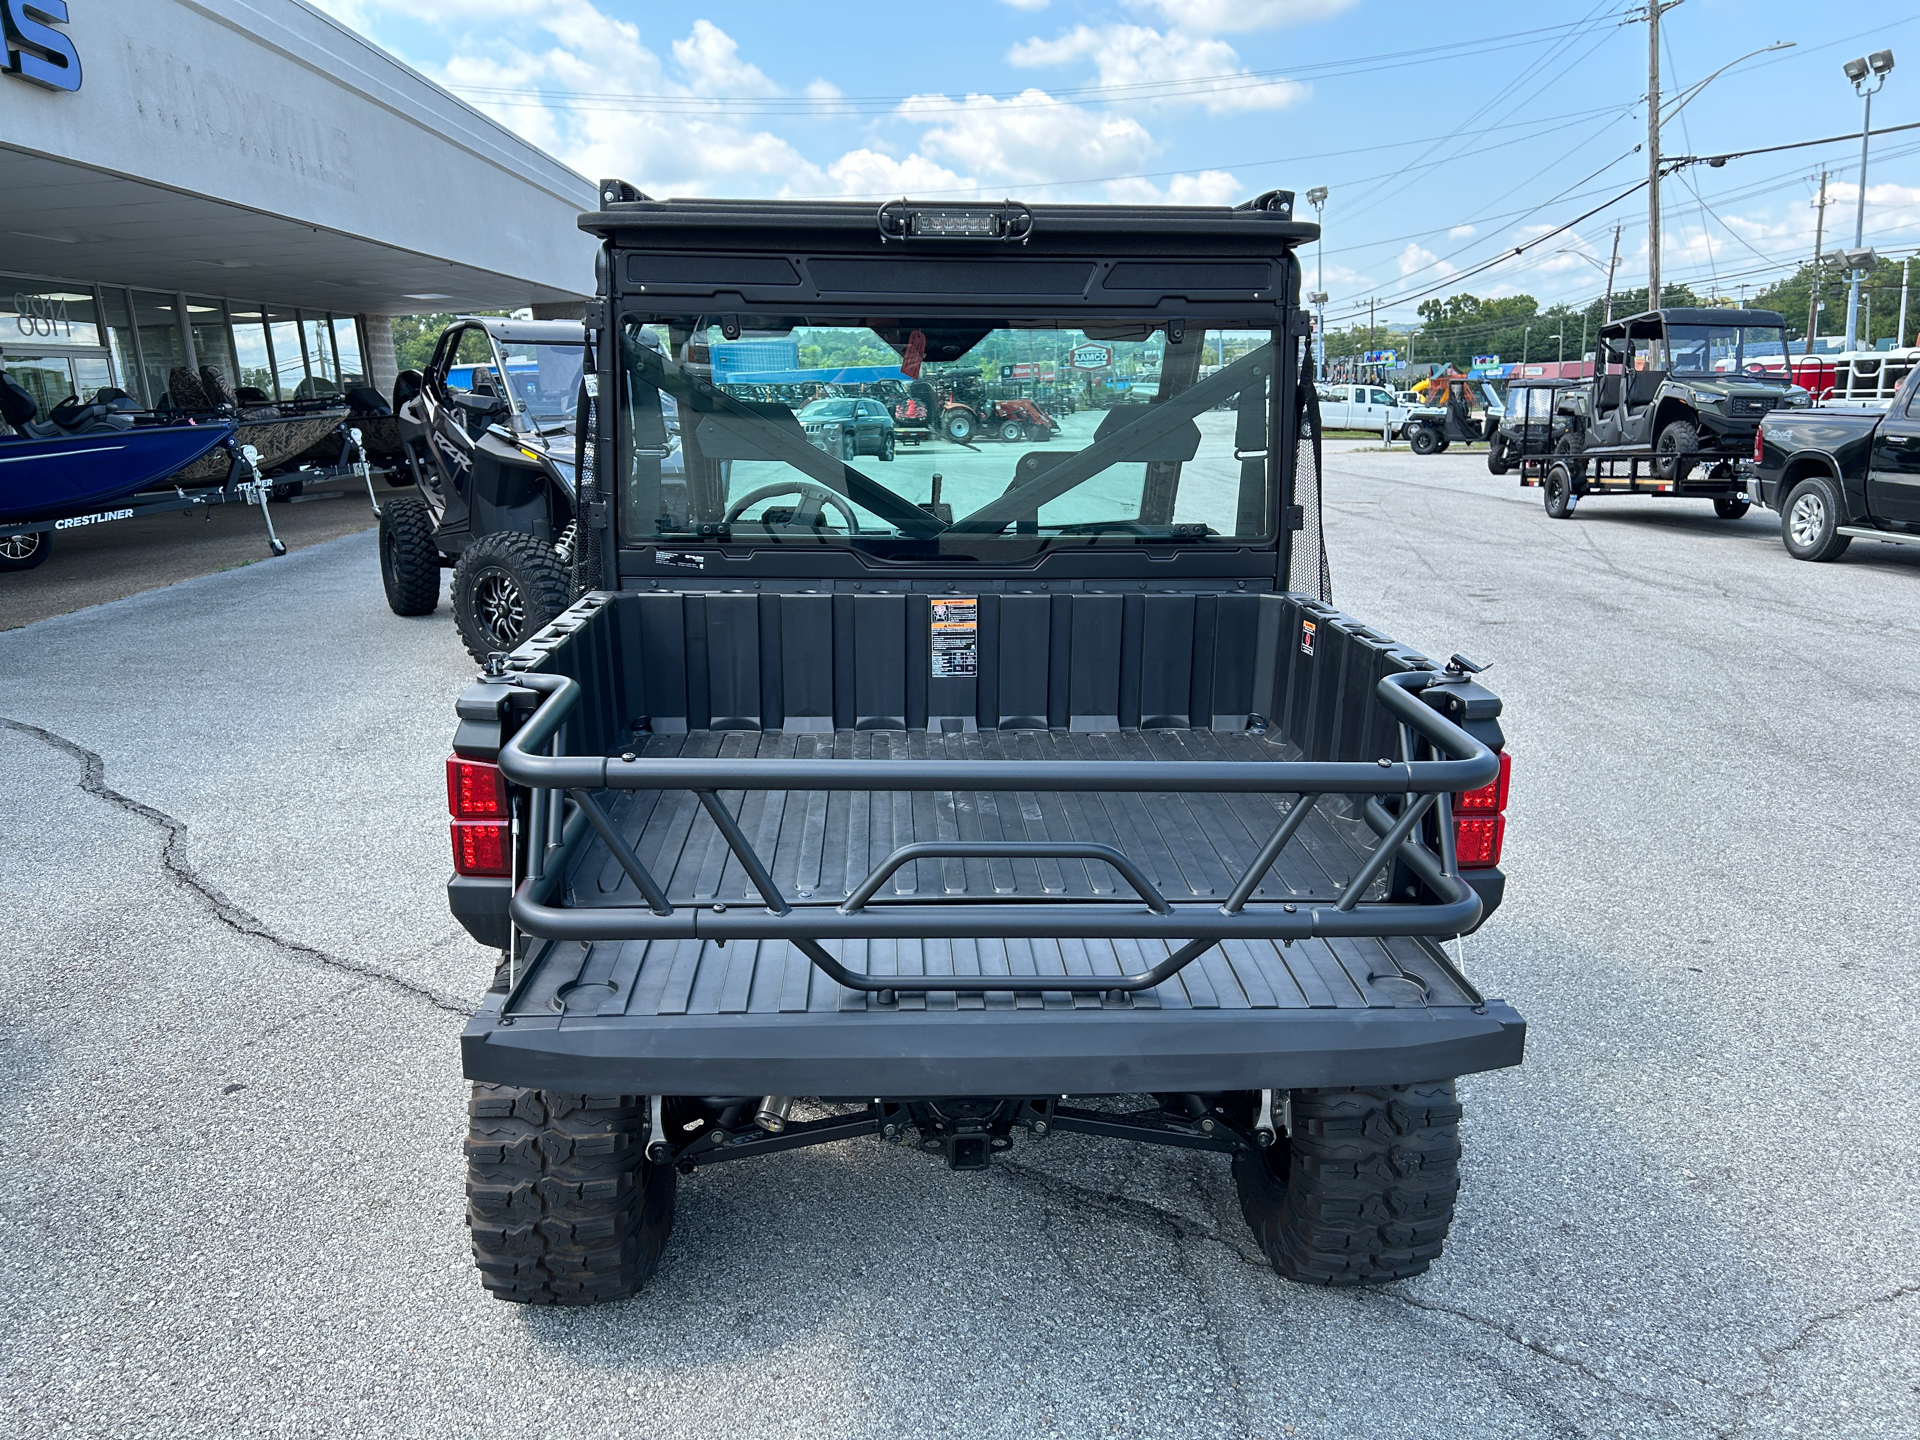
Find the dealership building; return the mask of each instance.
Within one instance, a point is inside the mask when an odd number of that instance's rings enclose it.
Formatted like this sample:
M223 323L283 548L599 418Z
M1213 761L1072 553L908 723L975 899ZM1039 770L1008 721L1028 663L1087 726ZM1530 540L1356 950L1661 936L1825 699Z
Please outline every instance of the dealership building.
M563 315L593 288L593 247L574 219L595 204L595 186L312 6L293 0L0 0L6 42L0 84L0 364L44 405L114 384L151 405L165 396L173 367L217 366L229 380L286 401L334 392L364 380L386 393L395 375L390 315L534 307L539 315Z

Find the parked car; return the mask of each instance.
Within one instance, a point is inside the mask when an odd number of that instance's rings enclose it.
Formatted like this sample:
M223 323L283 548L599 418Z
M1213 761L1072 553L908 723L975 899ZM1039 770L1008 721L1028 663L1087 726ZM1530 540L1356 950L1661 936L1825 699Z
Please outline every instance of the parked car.
M823 450L844 460L851 460L863 455L873 455L884 461L893 461L895 454L895 423L885 404L875 399L838 397L815 400L798 413L800 425L810 441Z
M632 1296L655 1270L672 1227L676 1190L717 1165L836 1141L906 1145L966 1172L1061 1131L1177 1147L1230 1173L1254 1242L1283 1277L1318 1286L1374 1285L1421 1273L1440 1256L1458 1195L1461 1108L1452 1077L1520 1063L1525 1022L1477 989L1442 943L1475 929L1499 904L1508 776L1498 700L1458 655L1443 668L1330 605L1318 529L1284 522L1319 499L1298 442L1311 357L1296 305L1297 247L1317 235L1279 191L1240 207L1018 206L1029 244L996 244L1003 206L888 202L904 236L890 241L865 203L635 200L632 186L602 182L603 209L580 222L606 248L597 313L597 427L582 502L596 563L581 599L463 692L448 770L456 918L500 956L494 982L466 1028L468 1232L483 1283L502 1301L575 1305ZM1067 450L969 455L939 500L905 467L872 476L808 445L778 406L731 397L698 356L625 343L635 327L692 328L718 302L784 323L945 331L963 356L989 338L1060 351L1097 326L1194 348L1227 331L1264 341L1158 403L1113 407ZM653 405L672 395L688 425L686 516L658 525ZM890 302L798 296L774 275L849 272ZM1084 283L1102 256L1140 276L1122 293ZM1187 320L1208 267L1235 277ZM725 455L745 467L732 498L715 467ZM894 1227L915 1225L896 1199L874 1198ZM1002 1258L989 1241L968 1262L985 1274ZM770 236L806 247L769 266Z
M1391 392L1377 385L1322 383L1319 388L1322 426L1327 430L1354 429L1378 435L1389 432L1398 437L1410 410L1400 404Z
M1770 412L1761 422L1750 464L1749 490L1757 487L1761 502L1780 514L1783 545L1798 560L1827 561L1839 558L1856 538L1910 545L1920 544L1920 368L1911 368L1884 411L1872 411L1849 404Z

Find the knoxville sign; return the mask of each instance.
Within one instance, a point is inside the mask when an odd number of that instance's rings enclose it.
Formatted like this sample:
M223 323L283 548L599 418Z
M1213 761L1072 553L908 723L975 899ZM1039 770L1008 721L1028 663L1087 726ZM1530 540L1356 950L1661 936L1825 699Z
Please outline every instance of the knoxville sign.
M67 0L0 0L0 20L4 27L4 70L12 76L47 89L72 92L80 88L82 81L81 63L71 40L54 26L69 23Z

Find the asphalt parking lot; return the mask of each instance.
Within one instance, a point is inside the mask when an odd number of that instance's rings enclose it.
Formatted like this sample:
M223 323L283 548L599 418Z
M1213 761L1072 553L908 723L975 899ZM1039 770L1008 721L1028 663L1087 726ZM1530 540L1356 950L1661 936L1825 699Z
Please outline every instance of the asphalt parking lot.
M1326 498L1334 593L1340 607L1408 643L1489 663L1515 757L1507 906L1467 948L1469 972L1531 1020L1527 1065L1465 1082L1467 1175L1453 1242L1429 1276L1360 1294L1289 1287L1259 1262L1222 1161L1067 1136L1023 1143L985 1175L950 1175L939 1160L865 1141L717 1168L684 1182L668 1259L642 1299L587 1311L523 1312L484 1296L463 1244L457 1034L490 964L447 916L443 777L453 693L471 671L446 612L406 621L386 611L368 533L0 633L9 894L0 1048L5 1087L4 1412L23 1436L1202 1436L1206 1437L1893 1436L1920 1434L1920 1133L1912 799L1920 741L1920 554L1864 544L1828 567L1790 561L1769 513L1721 522L1703 502L1593 499L1562 523L1474 452L1424 458L1334 443Z

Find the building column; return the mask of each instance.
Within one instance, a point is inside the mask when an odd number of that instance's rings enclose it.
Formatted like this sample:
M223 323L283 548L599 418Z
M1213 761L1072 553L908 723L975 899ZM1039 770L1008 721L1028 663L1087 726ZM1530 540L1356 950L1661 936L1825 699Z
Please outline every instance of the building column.
M391 317L380 315L361 316L361 323L368 383L383 396L390 396L398 373L396 352L391 327Z

